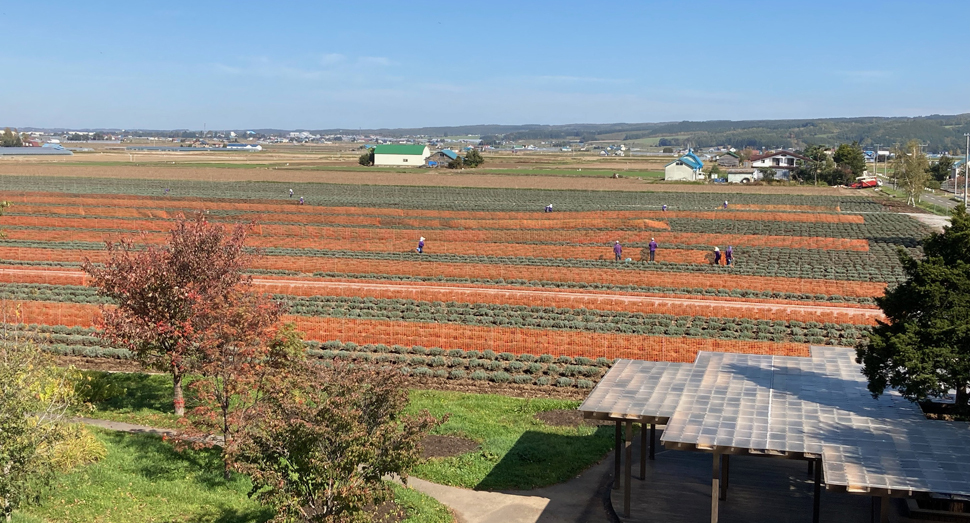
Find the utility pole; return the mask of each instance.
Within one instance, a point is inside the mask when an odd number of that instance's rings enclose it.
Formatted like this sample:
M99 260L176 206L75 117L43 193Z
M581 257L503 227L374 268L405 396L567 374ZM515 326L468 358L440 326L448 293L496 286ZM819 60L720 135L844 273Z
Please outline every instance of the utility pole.
M879 148L881 144L874 144L875 151L874 158L874 171L873 176L874 178L878 178L878 166Z
M967 209L967 179L970 178L970 133L963 133L963 136L967 136L967 143L966 156L963 161L963 208ZM957 171L958 174L961 171Z

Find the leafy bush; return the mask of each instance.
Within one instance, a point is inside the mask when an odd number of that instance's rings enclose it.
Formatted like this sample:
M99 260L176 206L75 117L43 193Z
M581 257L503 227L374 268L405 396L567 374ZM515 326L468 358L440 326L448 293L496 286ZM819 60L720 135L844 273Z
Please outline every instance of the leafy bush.
M565 377L561 377L556 380L555 386L560 387L570 387L574 384L574 380L570 378Z

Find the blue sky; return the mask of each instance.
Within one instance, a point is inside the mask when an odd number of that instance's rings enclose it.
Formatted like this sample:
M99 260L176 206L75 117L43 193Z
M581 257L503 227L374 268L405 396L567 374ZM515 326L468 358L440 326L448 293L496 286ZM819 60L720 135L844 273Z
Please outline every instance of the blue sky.
M0 2L0 32L6 44L0 59L0 126L228 129L259 128L305 129L399 127L490 123L543 124L862 116L908 116L970 112L970 69L967 60L970 1L882 1L750 2L458 2L286 2L277 7L268 2L71 2L51 0L42 3Z

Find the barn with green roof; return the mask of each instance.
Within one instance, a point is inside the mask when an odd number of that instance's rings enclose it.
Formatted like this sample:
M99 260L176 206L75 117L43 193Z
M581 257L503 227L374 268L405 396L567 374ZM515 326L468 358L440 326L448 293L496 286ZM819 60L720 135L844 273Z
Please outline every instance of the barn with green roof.
M385 144L376 146L374 153L374 166L381 166L410 167L421 167L425 165L425 161L430 155L429 148L425 145L397 144Z

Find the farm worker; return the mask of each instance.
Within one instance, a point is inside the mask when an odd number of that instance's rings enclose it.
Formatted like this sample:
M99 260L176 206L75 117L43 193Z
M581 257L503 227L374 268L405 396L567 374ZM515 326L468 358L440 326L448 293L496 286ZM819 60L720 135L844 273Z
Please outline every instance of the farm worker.
M613 246L613 250L615 255L615 259L616 261L620 261L621 260L622 252L622 247L619 242L618 239Z
M715 265L719 265L720 263L721 257L721 253L718 247L716 245L714 248L714 260L713 264Z
M667 208L667 205L665 204L663 205L662 206L662 211L665 212L666 212Z
M723 203L723 208L726 209L728 208L728 202L726 199Z
M305 203L304 197L301 196L299 199L299 205L304 205Z
M732 265L733 257L733 247L729 245L726 251L725 252L725 261L727 266L731 266Z
M655 259L655 255L658 245L654 238L650 238L652 239L648 245L649 249L649 261L654 263Z
M289 189L289 196L291 199L294 195L294 191L291 189Z
M416 250L417 253L423 253L423 249L425 244L425 239L424 237L420 237Z
M549 213L552 212L553 212L553 204L549 203L545 208L545 212Z
M169 187L168 189L167 187L164 192L166 196L167 195L168 195L170 191Z

